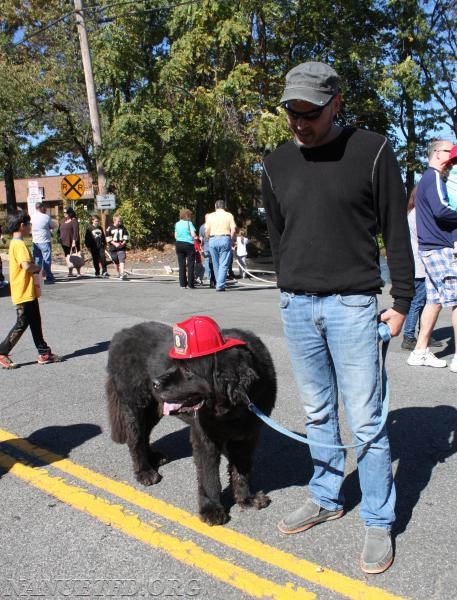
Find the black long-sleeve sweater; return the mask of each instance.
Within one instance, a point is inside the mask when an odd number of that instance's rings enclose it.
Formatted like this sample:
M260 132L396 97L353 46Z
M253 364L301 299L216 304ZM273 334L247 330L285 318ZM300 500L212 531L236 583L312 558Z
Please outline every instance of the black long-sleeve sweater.
M392 149L385 137L374 133L352 128L344 128L340 134L328 144L313 148L300 148L291 140L265 158L262 189L273 258L278 278L278 287L288 290L315 293L380 293L383 283L380 275L379 256L376 234L381 231L385 243L392 284L391 293L394 299L394 308L403 314L407 313L414 290L414 267L407 221L407 203L398 165Z

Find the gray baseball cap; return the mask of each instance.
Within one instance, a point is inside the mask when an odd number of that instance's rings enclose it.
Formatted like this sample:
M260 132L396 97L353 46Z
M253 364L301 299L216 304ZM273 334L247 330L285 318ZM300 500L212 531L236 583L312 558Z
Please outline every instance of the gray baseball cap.
M285 89L280 101L282 103L293 100L303 100L319 106L323 106L339 91L340 81L339 77L335 70L325 63L311 61L297 65L287 73Z

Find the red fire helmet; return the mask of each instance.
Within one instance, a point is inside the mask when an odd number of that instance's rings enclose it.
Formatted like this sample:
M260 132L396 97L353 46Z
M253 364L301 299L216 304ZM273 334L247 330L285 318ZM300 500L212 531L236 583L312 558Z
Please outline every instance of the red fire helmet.
M189 359L211 354L218 352L237 345L246 345L246 342L235 338L224 338L218 325L213 319L207 316L194 316L182 322L174 325L173 330L174 347L169 351L169 357L177 359Z

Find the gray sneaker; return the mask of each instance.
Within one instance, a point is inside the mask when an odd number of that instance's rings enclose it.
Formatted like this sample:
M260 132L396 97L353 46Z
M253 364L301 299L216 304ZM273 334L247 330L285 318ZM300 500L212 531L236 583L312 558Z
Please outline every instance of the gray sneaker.
M401 347L403 349L412 351L415 348L417 340L415 337L409 337L405 335L402 342Z
M289 534L297 533L308 529L322 522L338 519L344 515L344 509L328 510L317 505L312 499L308 498L303 506L286 516L277 526L282 533Z
M417 338L413 337L404 336L401 346L402 349L409 350L411 351L415 349ZM428 347L442 347L443 345L442 341L437 340L431 336L428 343Z
M368 527L366 530L365 540L360 563L362 571L369 574L378 574L384 572L392 565L394 558L390 531L386 529L378 527Z

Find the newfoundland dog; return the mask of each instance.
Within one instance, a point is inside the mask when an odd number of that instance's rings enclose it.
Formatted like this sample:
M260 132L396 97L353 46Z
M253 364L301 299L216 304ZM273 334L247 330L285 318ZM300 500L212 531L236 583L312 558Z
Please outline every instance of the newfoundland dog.
M276 376L271 356L262 341L251 332L238 329L220 330L215 322L208 317L193 317L173 328L158 322L145 322L123 330L114 335L109 348L106 389L112 440L119 443L127 443L132 459L135 476L142 485L156 484L162 479L157 468L166 462L165 456L152 450L149 444L150 433L163 415L175 415L190 425L190 436L194 460L197 470L199 513L202 520L210 525L220 525L229 521L228 513L221 501L220 459L222 454L227 457L230 482L235 502L244 507L265 508L271 500L261 491L252 493L248 484L254 453L262 423L248 408L249 399L265 413L270 415L276 399Z

